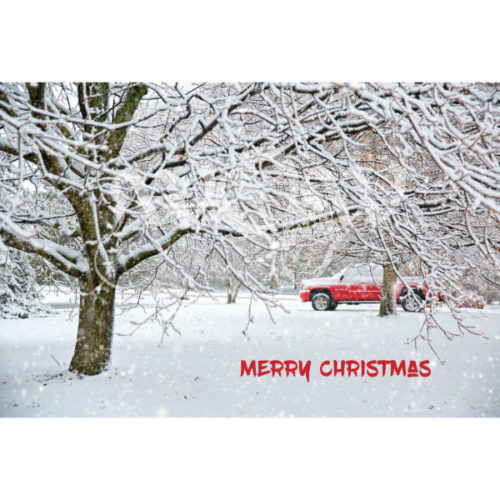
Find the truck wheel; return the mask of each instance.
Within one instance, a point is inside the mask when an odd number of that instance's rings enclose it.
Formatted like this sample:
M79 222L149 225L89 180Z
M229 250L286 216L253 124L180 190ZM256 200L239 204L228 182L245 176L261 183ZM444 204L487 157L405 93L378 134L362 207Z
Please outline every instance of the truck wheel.
M400 301L402 306L405 311L410 312L418 312L422 310L425 305L425 295L421 289L413 289L414 294L409 294L406 287L401 290L400 297Z
M332 301L329 295L325 293L316 293L312 299L312 304L313 308L317 311L326 311L330 309L332 305Z

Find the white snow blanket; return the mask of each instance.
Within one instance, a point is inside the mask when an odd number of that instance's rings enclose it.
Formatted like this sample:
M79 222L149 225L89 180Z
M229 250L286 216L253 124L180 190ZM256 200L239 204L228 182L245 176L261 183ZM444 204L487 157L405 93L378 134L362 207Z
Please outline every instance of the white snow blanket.
M193 416L206 417L270 417L281 416L314 417L318 416L351 417L500 417L500 309L489 306L483 311L468 311L470 323L486 334L490 339L468 335L450 342L439 332L434 333L434 347L447 364L441 365L424 342L420 342L417 350L405 341L418 333L424 316L400 311L396 317L377 318L377 305L341 306L334 312L314 312L309 303L301 303L295 298L284 303L291 312L275 311L273 324L263 304L253 306L254 319L245 336L241 333L248 321L248 300L242 297L237 304L228 305L205 299L198 302L186 301L174 321L181 334L171 332L160 345L161 329L157 323L146 323L130 336L115 335L112 363L108 371L97 376L81 378L67 371L76 338L77 311L61 310L49 317L0 321L0 415L6 417L105 416L122 417L148 416L171 417ZM320 374L319 365L326 360L430 360L431 373L429 377L378 376L326 377ZM303 377L240 376L241 360L311 360L310 382ZM123 313L118 306L115 327L117 333L126 334L135 328L131 321L142 321L152 309L137 309ZM447 326L453 328L453 321L449 313L442 311L437 316Z

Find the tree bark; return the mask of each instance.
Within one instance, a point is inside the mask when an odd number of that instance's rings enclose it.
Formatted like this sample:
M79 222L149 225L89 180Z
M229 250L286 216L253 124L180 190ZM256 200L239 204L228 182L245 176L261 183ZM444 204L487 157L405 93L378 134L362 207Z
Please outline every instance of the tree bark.
M101 282L96 287L95 284L80 283L80 301L79 320L77 338L74 354L68 370L85 375L96 375L107 369L110 361L112 344L114 317L115 287Z
M229 278L228 277L226 281L227 289L227 303L230 304L235 303L239 290L241 286L241 282L238 281L234 279Z
M391 264L383 264L383 284L380 303L379 316L384 316L396 314L396 297L395 295L397 276Z
M228 278L226 279L227 295L227 304L229 304L233 303L232 299L232 295L231 282L230 278Z

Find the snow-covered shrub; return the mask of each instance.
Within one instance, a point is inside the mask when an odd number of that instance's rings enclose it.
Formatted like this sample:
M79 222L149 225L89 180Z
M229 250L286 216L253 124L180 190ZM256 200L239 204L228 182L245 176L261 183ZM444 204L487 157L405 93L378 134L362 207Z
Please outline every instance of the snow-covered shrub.
M462 308L466 308L485 309L485 301L483 297L479 295L474 292L465 292L463 296L459 298L457 303L457 307Z

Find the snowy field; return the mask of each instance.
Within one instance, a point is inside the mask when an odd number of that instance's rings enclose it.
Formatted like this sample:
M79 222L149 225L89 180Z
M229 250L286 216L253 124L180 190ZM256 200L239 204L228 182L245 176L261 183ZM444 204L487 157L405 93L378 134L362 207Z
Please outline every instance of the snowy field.
M492 307L480 312L470 310L470 323L488 335L488 340L471 335L448 342L440 332L434 333L435 347L447 364L439 364L425 343L419 343L417 351L404 341L418 333L423 316L399 311L396 318L377 318L377 305L341 306L334 312L317 313L293 296L283 302L290 312L274 311L275 323L271 321L263 305L253 305L255 320L248 330L248 341L241 332L248 320L248 302L243 296L237 304L229 305L205 299L199 302L186 301L174 322L183 334L171 333L160 346L161 332L158 323L147 323L130 336L115 336L112 364L109 371L94 377L79 378L67 371L76 338L76 310L62 309L47 317L0 321L0 415L5 417L106 416L212 417L336 416L361 417L407 416L420 417L500 417L500 309ZM342 360L431 360L432 375L426 378L387 377L322 377L319 371L320 362L333 359ZM240 377L240 362L244 359L312 360L310 383L302 377ZM133 329L132 321L140 321L153 311L149 308L123 312L118 307L114 332L125 334ZM443 311L438 314L445 325L452 326L451 316Z

